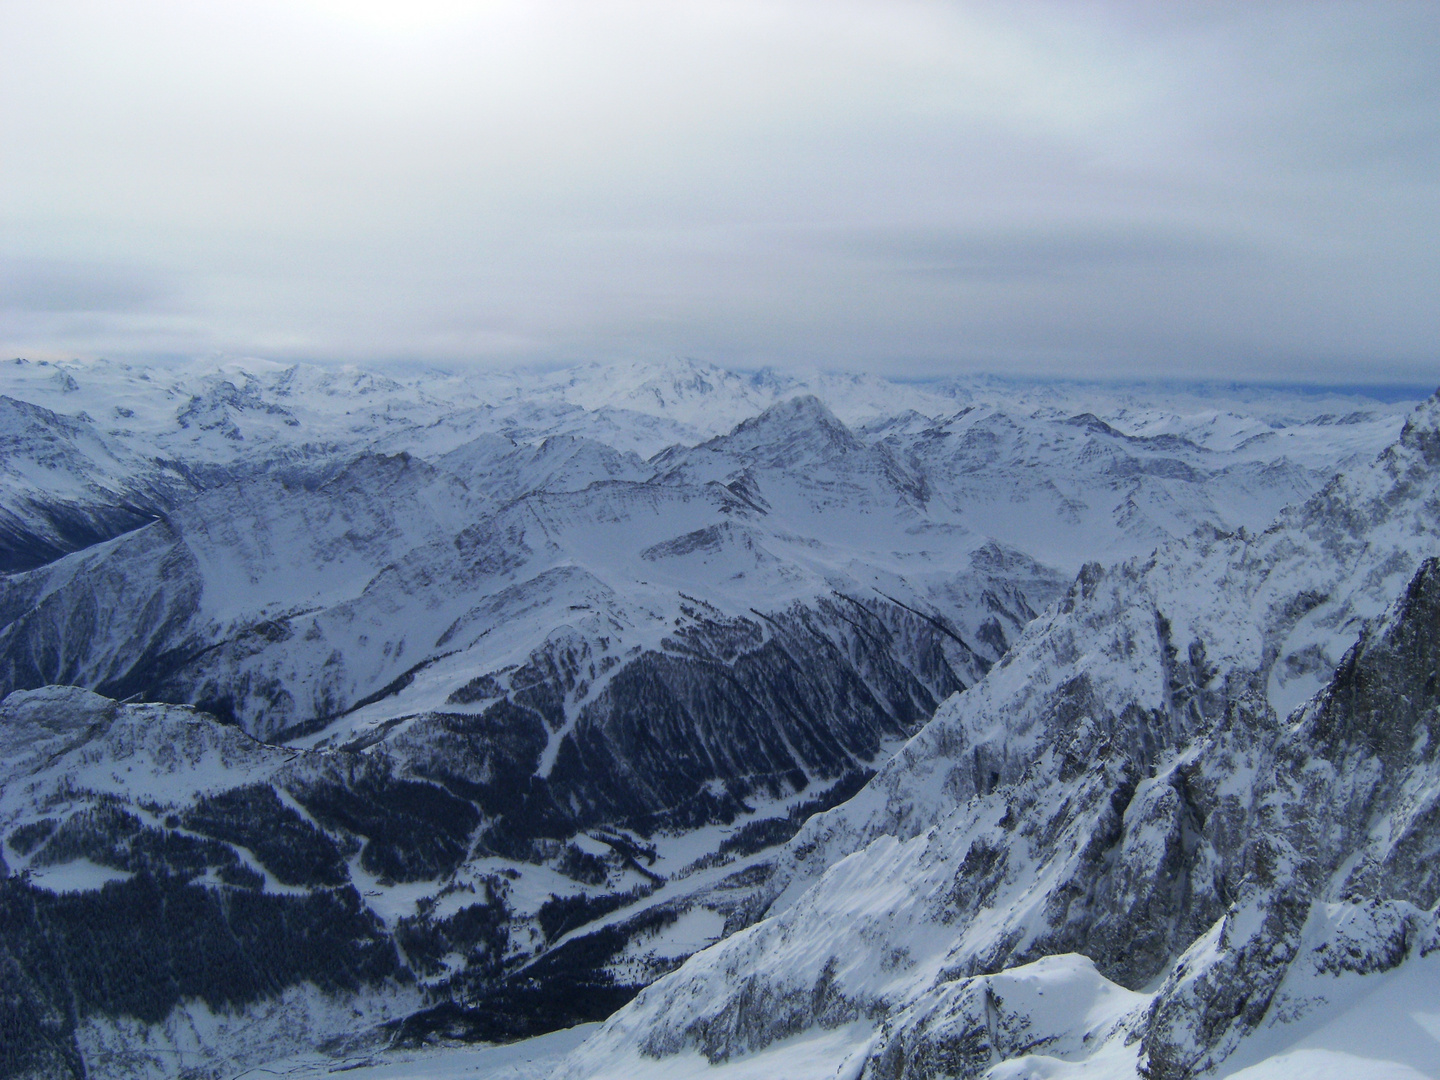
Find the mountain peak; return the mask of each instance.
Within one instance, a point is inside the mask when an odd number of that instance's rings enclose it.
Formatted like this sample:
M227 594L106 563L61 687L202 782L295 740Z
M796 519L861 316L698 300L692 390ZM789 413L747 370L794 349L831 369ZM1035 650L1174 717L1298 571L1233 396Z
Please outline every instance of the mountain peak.
M707 447L763 460L767 465L790 466L802 460L826 460L865 449L864 444L813 394L802 394L773 405L758 415L741 423L728 435L710 441Z
M807 393L786 399L771 406L758 415L739 424L731 435L736 435L745 430L770 432L783 427L813 427L842 433L854 439L848 428L816 395Z

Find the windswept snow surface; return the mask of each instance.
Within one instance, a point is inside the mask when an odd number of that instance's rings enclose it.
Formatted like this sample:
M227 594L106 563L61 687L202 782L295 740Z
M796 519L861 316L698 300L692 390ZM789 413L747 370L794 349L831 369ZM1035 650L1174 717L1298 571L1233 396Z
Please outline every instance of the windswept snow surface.
M1311 978L1301 992L1317 1004L1313 1011L1296 1021L1264 1027L1218 1074L1240 1080L1304 1080L1311 1077L1340 1078L1358 1077L1409 1080L1440 1077L1440 953L1414 959L1385 975Z
M858 1080L878 1039L874 1023L859 1020L833 1028L816 1028L785 1038L753 1054L714 1064L695 1050L659 1059L634 1049L585 1072L585 1064L598 1048L584 1045L600 1025L594 1024L501 1047L439 1049L422 1053L394 1052L273 1062L242 1074L235 1080L314 1080L341 1072L354 1080L533 1080L578 1074L601 1080ZM1251 1063L1238 1066L1234 1059L1213 1075L1219 1080L1430 1080L1440 1076L1440 957L1428 956L1384 975L1331 977L1322 1001L1303 1023L1280 1024L1235 1056ZM1011 970L991 983L1007 1013L1021 1013L1037 1032L1073 1031L1068 1040L1049 1041L1042 1049L981 1066L973 1075L991 1080L1136 1080L1139 1047L1102 1036L1134 1024L1154 996L1127 991L1099 975L1087 958L1062 954Z

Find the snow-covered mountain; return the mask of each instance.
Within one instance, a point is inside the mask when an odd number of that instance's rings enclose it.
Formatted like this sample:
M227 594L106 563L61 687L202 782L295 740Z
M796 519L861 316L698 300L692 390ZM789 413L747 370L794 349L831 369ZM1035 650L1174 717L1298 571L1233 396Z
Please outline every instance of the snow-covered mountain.
M1133 437L1185 439L1181 459L1198 448L1237 456L1216 466L1281 462L1326 475L1348 454L1372 455L1398 430L1400 409L1351 396L1217 390L1205 393L1137 387L1011 384L991 379L900 384L871 376L818 373L804 379L772 372L739 374L690 360L661 365L593 365L545 372L413 369L380 372L248 361L143 365L104 361L59 363L18 359L0 364L0 395L7 399L0 431L0 469L7 480L0 501L0 569L23 569L116 534L201 488L260 473L311 483L363 453L410 453L429 462L487 433L532 446L554 435L575 436L648 458L667 447L711 439L780 402L811 394L865 438L918 433L946 422L963 408L981 408L965 429L997 411L1023 425L1092 414ZM1040 439L1035 464L1065 470L1075 463ZM970 446L988 434L981 423Z
M1321 688L1366 619L1384 610L1428 551L1429 525L1356 525L1379 505L1400 522L1406 498L1373 478L1408 461L1416 491L1430 482L1412 447L1426 423L1413 417L1395 450L1406 410L1361 399L1012 386L992 381L909 385L869 377L745 375L696 364L523 373L368 372L244 363L223 368L6 363L0 383L0 469L22 480L0 496L10 571L0 586L0 719L3 969L17 1039L0 1075L171 1075L177 1063L215 1076L318 1039L510 1038L604 1016L693 953L723 936L719 956L811 902L796 899L878 845L909 851L971 803L1034 787L1023 827L1068 806L1030 861L1076 857L1118 786L1194 747L1223 707L1286 712ZM899 940L914 993L938 991L930 962L961 940L1007 967L1067 950L1012 943L916 915L926 947ZM646 1046L726 1057L770 1044L776 1032L713 1045L647 1006L663 982L606 1030L648 1030ZM1048 710L1105 731L1074 753L1104 769L1072 791L1036 778L1056 761ZM1081 932L1054 936L1094 964L1061 975L1114 1004L1151 987L1115 970ZM1154 979L1213 910L1199 902L1148 951ZM1035 925L1019 902L976 919L1000 937ZM856 1025L909 1006L905 995L869 989ZM604 1034L575 1068L611 1068ZM751 991L710 978L714 1007ZM924 874L887 920L924 900ZM967 858L934 838L936 867ZM836 923L844 887L813 916ZM902 888L895 861L874 871Z
M690 1051L717 1063L765 1051L807 1031L848 1029L830 1048L829 1070L862 1077L1011 1076L1069 1061L1105 1076L1188 1077L1250 1064L1299 1046L1365 995L1435 987L1439 882L1431 856L1440 840L1435 733L1440 605L1440 398L1413 414L1399 441L1370 466L1345 473L1263 532L1195 537L1107 569L1092 563L978 685L950 700L852 801L809 820L772 866L765 920L705 951L645 991L573 1055L561 1076L645 1075L648 1061ZM1421 1002L1418 1033L1371 1051L1432 1076L1440 1060L1435 1011ZM1353 1076L1385 1068L1356 1058Z

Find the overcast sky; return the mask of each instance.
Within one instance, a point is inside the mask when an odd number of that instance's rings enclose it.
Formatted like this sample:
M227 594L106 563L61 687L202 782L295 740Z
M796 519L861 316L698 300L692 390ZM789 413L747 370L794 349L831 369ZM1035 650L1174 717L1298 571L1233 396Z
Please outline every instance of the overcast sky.
M922 376L965 372L1433 384L1440 368L1440 3L967 2L445 2L441 0L0 0L0 350L35 357L230 355L365 362L401 359L498 364L685 355L739 367L804 365Z

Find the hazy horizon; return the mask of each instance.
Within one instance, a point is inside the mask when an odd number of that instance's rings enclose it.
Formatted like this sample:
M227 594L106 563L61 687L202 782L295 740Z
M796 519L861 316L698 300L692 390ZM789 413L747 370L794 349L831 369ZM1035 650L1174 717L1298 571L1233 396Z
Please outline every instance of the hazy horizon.
M723 365L695 357L644 359L521 361L479 365L467 360L450 361L409 359L360 361L341 359L271 358L259 356L195 356L163 355L148 357L12 357L8 359L58 367L96 363L117 363L139 368L212 368L218 376L228 367L264 365L283 370L298 364L337 370L351 369L401 379L429 374L464 376L470 374L517 378L532 375L538 378L591 368L609 370L631 364L643 368L650 378L663 377L667 367L693 365L751 379L756 385L775 380L804 386L809 380L876 377L892 383L919 387L962 386L989 382L1014 389L1071 387L1120 393L1137 392L1222 397L1229 394L1365 397L1384 404L1424 400L1440 392L1440 384L1421 382L1359 382L1187 377L1139 373L1103 375L1025 373L980 369L937 374L912 374L901 371L879 372L823 366Z

